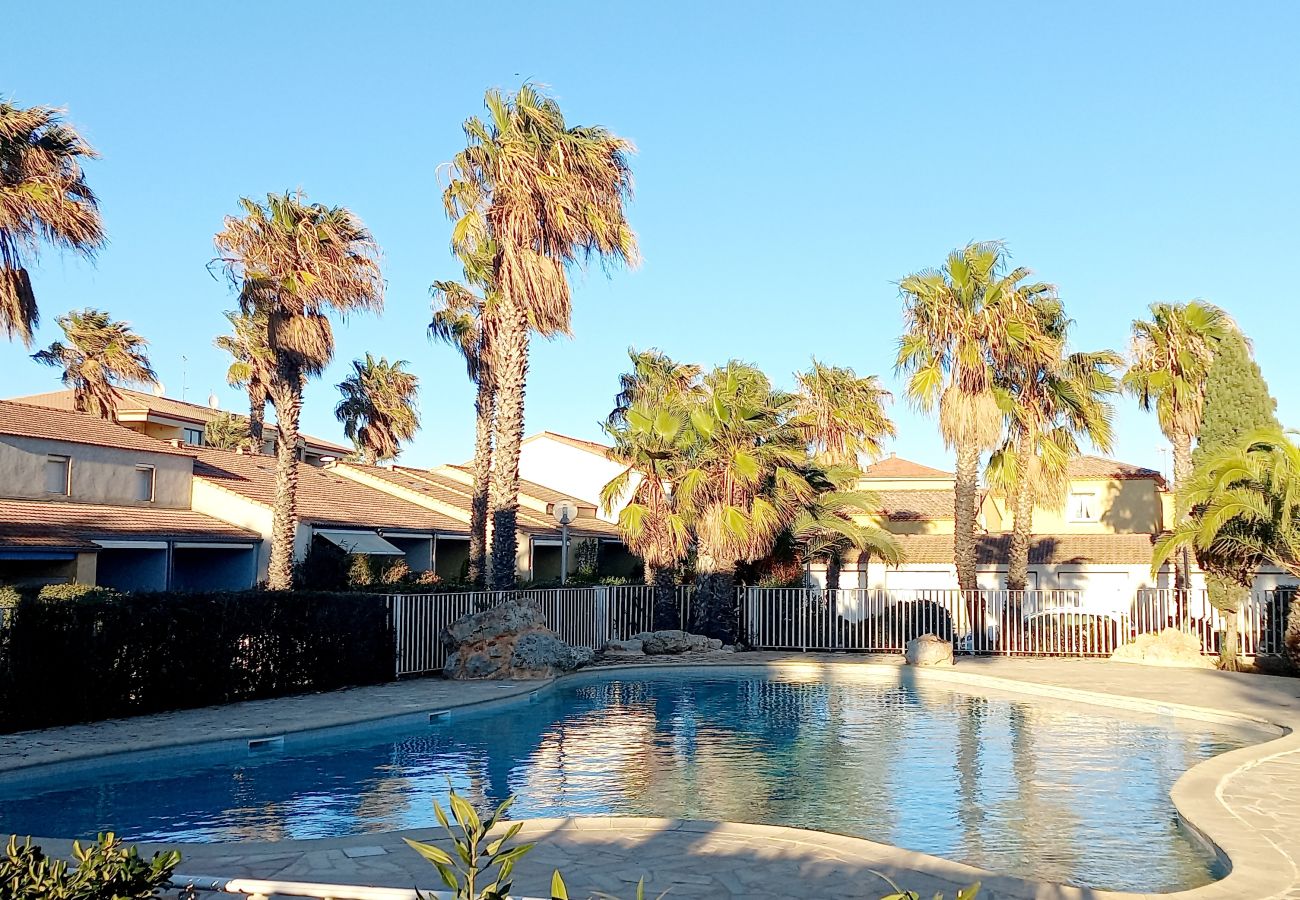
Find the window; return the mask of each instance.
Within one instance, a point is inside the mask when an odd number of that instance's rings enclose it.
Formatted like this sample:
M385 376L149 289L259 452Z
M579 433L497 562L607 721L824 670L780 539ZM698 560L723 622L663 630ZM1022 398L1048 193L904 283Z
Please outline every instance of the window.
M70 460L68 456L49 455L46 460L45 477L45 488L47 493L52 494L66 496L70 495Z
M155 476L155 468L151 466L140 465L135 468L136 486L135 499L144 502L152 502L154 498Z
M183 432L183 440L185 444L195 446L203 446L203 441L204 433L202 429L196 428L185 428Z
M1098 522L1099 514L1096 492L1072 492L1070 496L1069 509L1069 520L1075 522Z

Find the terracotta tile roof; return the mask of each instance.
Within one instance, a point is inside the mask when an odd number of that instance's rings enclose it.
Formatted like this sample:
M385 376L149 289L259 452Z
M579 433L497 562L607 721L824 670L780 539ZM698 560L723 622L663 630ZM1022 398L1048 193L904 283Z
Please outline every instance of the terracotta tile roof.
M1159 471L1102 457L1089 455L1083 455L1071 459L1068 466L1068 476L1072 478L1113 478L1122 480L1133 479L1152 479L1163 485L1164 479Z
M73 411L0 400L0 434L61 441L153 453L192 456L192 450L178 448L111 422Z
M62 542L59 546L86 546L93 539L114 540L180 539L207 542L239 542L260 541L261 535L187 509L165 509L141 506L115 506L48 501L36 501L0 499L0 546L52 546L51 542Z
M524 443L546 438L552 439L564 444L602 456L607 456L612 448L606 445L549 431L543 431L524 439Z
M128 389L118 388L121 400L117 406L117 413L152 414L204 425L226 411L243 421L247 416L236 411L228 411ZM15 402L56 409L73 409L73 398L70 389L15 398ZM351 454L352 448L304 434L299 434L303 441L314 448L335 452L341 456ZM271 434L275 432L275 424L269 421L266 427Z
M1029 563L1055 565L1076 564L1149 565L1152 558L1153 536L1149 534L1104 534L1090 535L1069 534L1065 535L1036 535L1030 545ZM906 555L906 564L938 563L949 564L953 563L953 535L914 535L903 534L895 536ZM1007 534L978 536L977 541L977 564L982 565L1006 565L1011 536Z
M895 455L891 455L868 466L863 470L863 476L867 478L891 479L900 478L954 478L953 473L933 468L901 458Z
M566 500L571 501L582 507L594 510L596 506L594 503L576 498L535 482L520 478L520 490L522 494L546 503L551 504ZM472 475L472 467L464 465L453 465L449 466L468 475Z
M950 519L954 517L955 498L953 490L888 490L874 492L878 499L881 512L889 519L903 521L939 519Z
M348 527L404 529L423 532L467 532L466 526L444 515L357 482L323 468L302 464L298 468L299 477L297 502L299 518L312 524ZM194 473L196 477L229 490L268 508L272 506L275 498L275 457L268 455L253 455L206 448L199 450Z

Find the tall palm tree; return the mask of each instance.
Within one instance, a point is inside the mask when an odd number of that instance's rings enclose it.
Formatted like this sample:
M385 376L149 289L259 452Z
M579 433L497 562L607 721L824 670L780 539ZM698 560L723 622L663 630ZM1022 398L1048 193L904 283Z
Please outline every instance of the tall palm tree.
M738 611L735 594L735 574L738 561L751 562L770 553L778 536L809 506L817 492L807 478L807 447L799 430L787 424L795 402L793 396L773 389L766 376L754 367L734 361L704 376L704 396L691 405L687 419L686 454L674 497L695 538L697 551L697 578L692 630L730 642L737 638Z
M635 238L626 220L624 206L632 187L628 158L632 144L599 126L568 126L556 102L527 84L511 97L492 90L486 94L487 122L473 116L463 125L468 145L452 161L450 182L443 195L447 212L454 220L452 248L463 254L490 242L497 249L493 267L500 302L492 358L497 407L491 492L492 544L491 587L502 589L515 584L520 445L524 426L524 399L531 331L568 333L572 302L566 270L569 264L592 257L635 264L637 257Z
M899 285L904 302L905 331L899 342L896 369L908 375L906 395L921 411L937 411L944 442L956 451L954 553L959 587L966 592L976 590L976 536L979 466L982 453L996 447L1001 436L1002 417L995 395L996 377L1018 353L1043 353L1043 338L1034 326L1028 309L1032 298L1050 290L1050 285L1026 282L1031 272L1021 267L1008 272L1006 248L999 242L982 242L951 252L942 268L924 270L905 277Z
M385 355L377 359L366 353L364 359L352 359L352 373L336 385L343 397L334 408L334 417L343 423L343 431L365 460L372 466L384 459L394 459L402 450L402 442L410 440L420 428L420 411L416 403L416 391L420 385L420 379L406 371L407 360L399 359L391 364Z
M1108 398L1120 390L1115 371L1122 366L1122 357L1111 351L1065 353L1065 349L1071 324L1053 290L1030 299L1046 353L1024 353L1013 358L998 380L999 395L1006 410L1007 440L990 461L990 481L1004 488L1013 517L1008 563L1007 589L1021 592L1027 588L1029 551L1035 505L1045 500L1061 501L1066 486L1069 460L1079 455L1081 438L1103 453L1111 452L1113 407Z
M465 277L464 283L450 280L435 281L432 286L434 312L429 328L430 337L444 341L459 350L465 361L468 377L476 386L475 409L475 443L472 478L468 578L472 586L484 587L487 571L487 528L496 410L496 388L491 369L492 341L495 330L496 303L495 280L491 268L497 254L490 245L462 255Z
M112 320L107 312L88 308L61 316L56 320L66 336L67 344L57 341L32 356L38 362L63 369L62 383L73 390L75 410L113 422L120 395L114 386L121 384L156 384L157 380L146 353L147 341L131 330L127 322Z
M1152 566L1152 577L1176 552L1189 547L1214 558L1218 569L1236 573L1246 584L1262 563L1271 562L1300 578L1300 450L1290 432L1274 427L1260 429L1246 436L1239 445L1205 460L1178 489L1180 507L1200 509L1198 518L1187 518L1156 544ZM1285 639L1286 650L1293 663L1300 668L1300 601L1292 600Z
M346 208L308 203L303 193L269 194L264 205L242 197L243 216L229 216L215 239L219 258L240 297L241 310L246 314L263 311L268 320L267 343L275 362L268 389L277 414L278 430L276 480L268 586L275 590L291 589L297 518L298 439L303 390L307 379L319 375L334 355L334 339L327 311L382 310L384 291L375 241L360 220Z
M335 416L344 426L345 433L369 464L395 458L401 451L402 442L411 440L419 428L420 422L416 398L419 378L405 370L406 360L390 362L383 355L377 360L367 351L364 360L353 360L353 372L337 387L343 397L335 408Z
M1218 307L1200 300L1193 300L1184 304L1154 303L1149 307L1151 318L1132 322L1131 364L1123 379L1124 387L1136 397L1143 410L1155 409L1161 430L1172 445L1175 486L1182 486L1192 475L1192 444L1199 429L1205 398L1205 386L1217 342L1234 328L1231 318ZM1189 559L1185 553L1177 564L1177 587L1186 588L1189 583ZM1183 520L1189 508L1181 505L1177 508L1178 519Z
M233 450L245 449L250 445L249 424L248 419L228 412L223 412L206 423L203 432L203 445L216 449Z
M97 155L72 127L65 123L57 109L41 106L22 108L0 99L0 328L30 347L39 312L26 262L35 261L41 241L91 257L105 239L96 196L85 180L80 161Z
M268 344L268 317L264 312L255 309L249 312L238 310L223 313L232 327L232 333L219 336L213 340L216 347L227 352L233 358L226 372L227 383L233 387L242 387L246 391L249 408L246 445L249 452L261 454L264 446L264 429L265 411L269 398L269 387L276 362Z
M883 439L896 436L896 428L884 408L892 397L875 376L858 377L853 369L825 365L814 359L810 371L796 374L797 390L792 424L803 431L815 457L829 463L858 465L861 457L876 458L881 454Z
M648 583L654 587L653 628L660 630L680 627L674 576L678 565L686 558L690 543L690 528L679 508L677 482L684 470L687 409L682 401L691 395L686 389L676 397L660 397L655 405L634 400L622 408L617 425L606 426L615 443L609 455L626 467L602 489L601 502L607 512L631 492L631 497L619 512L618 527L627 548L644 561Z

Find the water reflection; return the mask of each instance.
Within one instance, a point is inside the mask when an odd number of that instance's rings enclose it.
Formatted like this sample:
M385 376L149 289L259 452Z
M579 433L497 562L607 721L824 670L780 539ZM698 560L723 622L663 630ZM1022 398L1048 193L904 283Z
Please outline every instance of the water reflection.
M966 695L943 689L814 674L776 677L746 673L677 673L565 683L533 703L478 715L459 715L414 733L375 735L289 757L268 757L192 770L155 764L22 799L0 800L0 831L87 836L110 828L132 839L198 841L299 839L433 825L432 800L444 801L448 782L484 811L517 793L514 817L615 814L734 820L800 826L853 834L1001 871L1091 886L1140 891L1185 889L1211 880L1211 862L1178 827L1168 795L1174 780L1195 762L1247 742L1242 736L1213 726Z

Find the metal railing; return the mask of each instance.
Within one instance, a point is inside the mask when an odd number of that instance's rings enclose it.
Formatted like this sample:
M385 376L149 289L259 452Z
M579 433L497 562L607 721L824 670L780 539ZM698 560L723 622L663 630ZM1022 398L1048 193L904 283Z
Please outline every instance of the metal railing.
M627 640L635 634L653 629L654 588L642 585L620 585L510 591L390 595L389 601L397 644L396 673L399 677L440 671L446 661L446 650L441 638L442 631L459 618L470 613L488 609L510 600L523 599L537 604L558 636L572 646L602 649L610 640ZM689 620L689 608L693 587L677 586L678 627L685 628Z

